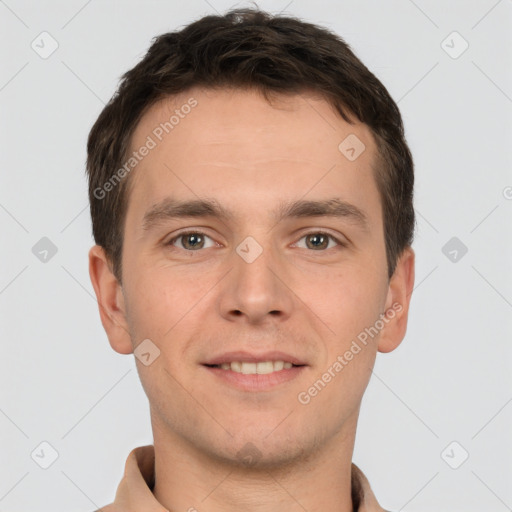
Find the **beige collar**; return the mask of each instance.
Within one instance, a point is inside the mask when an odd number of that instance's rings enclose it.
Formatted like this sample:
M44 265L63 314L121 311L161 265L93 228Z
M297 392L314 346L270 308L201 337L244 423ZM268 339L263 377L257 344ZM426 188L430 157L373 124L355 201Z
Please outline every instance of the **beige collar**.
M151 490L154 484L154 471L155 457L153 444L134 448L128 456L125 466L125 472L117 490L114 502L95 512L169 512L156 499ZM353 494L361 496L357 512L386 512L379 505L364 474L356 465L352 463L352 480Z

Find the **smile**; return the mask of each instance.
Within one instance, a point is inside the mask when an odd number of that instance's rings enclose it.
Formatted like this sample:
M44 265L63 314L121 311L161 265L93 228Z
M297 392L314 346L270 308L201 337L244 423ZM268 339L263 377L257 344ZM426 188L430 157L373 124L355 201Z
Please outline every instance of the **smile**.
M214 368L220 368L224 370L229 370L247 375L255 375L253 374L264 375L280 371L284 369L289 369L295 366L291 362L287 362L280 360L275 361L249 362L234 361L229 363L224 363L217 365L207 365Z
M258 392L269 391L295 379L307 368L307 365L297 365L281 360L274 361L244 362L238 361L226 362L215 365L211 364L206 364L202 366L217 379L225 385L247 392Z

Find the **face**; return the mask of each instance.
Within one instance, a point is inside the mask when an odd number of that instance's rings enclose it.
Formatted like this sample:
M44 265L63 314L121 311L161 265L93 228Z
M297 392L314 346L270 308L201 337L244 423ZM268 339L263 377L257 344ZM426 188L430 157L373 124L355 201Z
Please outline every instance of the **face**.
M247 454L262 465L294 460L331 445L354 429L361 399L369 379L377 350L389 351L403 338L411 276L400 260L395 277L388 281L381 204L372 169L376 158L376 147L369 128L361 124L350 125L341 119L324 100L306 94L276 98L272 105L254 91L208 91L196 89L154 105L141 120L132 138L132 150L154 145L132 171L122 256L123 282L115 294L118 308L111 309L117 328L102 315L113 348L126 354L146 340L148 366L136 358L141 381L149 399L155 436L182 442L210 456L236 462ZM99 297L108 280L106 271L99 278L93 269L91 274ZM339 144L350 135L354 152ZM172 128L161 128L178 109Z

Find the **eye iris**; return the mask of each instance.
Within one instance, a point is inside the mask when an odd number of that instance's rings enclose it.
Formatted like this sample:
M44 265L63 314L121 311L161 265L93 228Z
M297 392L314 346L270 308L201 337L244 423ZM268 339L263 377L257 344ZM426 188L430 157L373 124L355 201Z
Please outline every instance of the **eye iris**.
M313 244L312 248L316 249L321 248L325 248L328 244L328 237L321 234L311 234L306 237L306 241L309 248L310 245L308 241L313 240ZM319 243L319 245L316 244Z
M203 243L204 243L204 239L201 235L196 233L191 233L193 234L188 234L183 236L183 242L184 240L183 246L186 248L192 248L192 249L196 248ZM189 242L192 241L192 243Z

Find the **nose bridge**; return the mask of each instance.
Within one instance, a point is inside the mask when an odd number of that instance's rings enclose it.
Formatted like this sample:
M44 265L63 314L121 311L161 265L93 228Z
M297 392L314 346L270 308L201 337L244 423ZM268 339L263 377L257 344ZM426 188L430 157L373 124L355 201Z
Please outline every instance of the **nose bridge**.
M260 234L253 236L249 235L236 246L233 264L238 284L238 288L243 288L243 292L250 295L254 301L260 296L260 300L263 300L265 296L272 294L275 283L275 276L272 271L276 267L275 256L269 237L267 235Z

